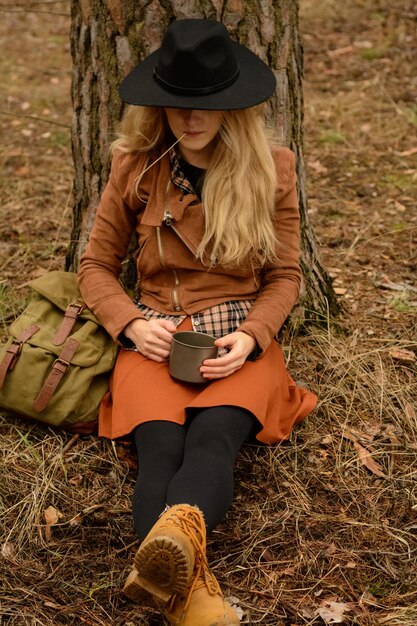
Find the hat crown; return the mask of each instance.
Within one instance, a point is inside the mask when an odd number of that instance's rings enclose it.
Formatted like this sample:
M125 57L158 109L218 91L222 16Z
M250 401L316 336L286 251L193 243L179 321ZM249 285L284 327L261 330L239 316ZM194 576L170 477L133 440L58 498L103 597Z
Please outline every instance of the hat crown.
M210 20L187 19L174 21L167 30L160 48L158 62L154 72L154 78L170 91L181 93L211 93L224 88L233 83L237 79L239 72L239 67L233 44L227 29L223 23Z
M225 25L215 20L195 19L185 19L172 22L165 33L161 46L133 68L123 80L120 86L120 94L123 101L129 104L143 106L212 110L234 110L248 108L266 100L273 94L276 84L274 73L262 60L247 47L232 39Z

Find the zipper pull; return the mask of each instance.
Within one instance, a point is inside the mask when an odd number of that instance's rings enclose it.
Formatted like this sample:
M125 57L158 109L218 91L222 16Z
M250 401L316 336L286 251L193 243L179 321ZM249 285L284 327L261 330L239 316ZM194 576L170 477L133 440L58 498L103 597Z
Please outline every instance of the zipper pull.
M173 219L173 218L168 208L164 211L163 220L167 226L171 226Z

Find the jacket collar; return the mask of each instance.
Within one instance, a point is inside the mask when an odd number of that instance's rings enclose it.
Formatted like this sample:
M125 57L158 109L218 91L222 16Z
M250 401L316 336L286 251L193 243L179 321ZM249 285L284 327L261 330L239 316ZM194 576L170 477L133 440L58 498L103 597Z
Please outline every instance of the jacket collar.
M191 185L182 172L180 166L180 158L178 152L164 156L150 169L146 176L150 178L148 202L143 214L141 222L145 225L152 226L162 226L165 211L168 209L174 221L178 221L182 219L184 211L190 204L201 205L201 202L195 194Z

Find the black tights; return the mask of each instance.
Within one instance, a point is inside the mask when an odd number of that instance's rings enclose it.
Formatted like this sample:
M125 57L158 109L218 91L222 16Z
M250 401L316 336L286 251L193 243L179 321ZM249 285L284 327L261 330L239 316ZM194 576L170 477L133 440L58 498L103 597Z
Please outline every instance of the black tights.
M171 505L184 503L197 506L203 513L207 528L211 530L224 518L231 504L234 489L233 468L236 457L242 445L256 425L256 418L249 412L238 407L228 406L221 406L201 410L194 414L187 422L185 426L166 421L154 421L141 424L133 431L138 456L139 470L132 501L134 525L139 538L143 539L147 534L167 504Z

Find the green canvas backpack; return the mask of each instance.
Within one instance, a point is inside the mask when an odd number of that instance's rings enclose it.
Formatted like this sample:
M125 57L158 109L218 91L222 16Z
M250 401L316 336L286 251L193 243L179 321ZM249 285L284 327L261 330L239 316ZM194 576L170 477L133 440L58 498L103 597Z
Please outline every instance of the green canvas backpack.
M108 388L108 380L117 355L117 346L92 313L84 304L80 295L75 274L61 271L53 271L31 282L30 286L35 292L28 306L9 328L9 339L0 351L0 410L75 432L88 433L93 431L97 422L99 405Z

